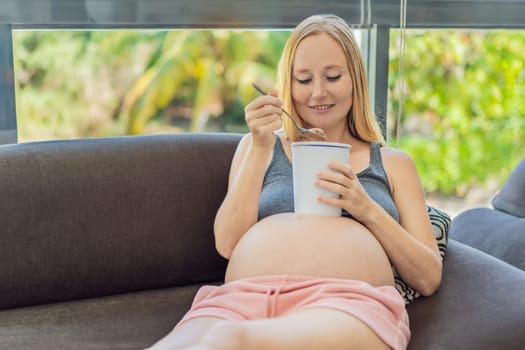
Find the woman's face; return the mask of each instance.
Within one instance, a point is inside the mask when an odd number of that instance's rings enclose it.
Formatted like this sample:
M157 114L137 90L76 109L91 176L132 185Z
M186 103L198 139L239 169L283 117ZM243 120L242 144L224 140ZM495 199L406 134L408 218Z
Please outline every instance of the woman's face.
M340 127L346 129L346 119L353 102L352 95L352 85L350 73L347 66L346 58L342 49L336 41L326 34L322 33L306 37L299 44L296 50L293 66L291 90L293 103L297 112L303 119L307 127L315 127L327 130L333 130Z

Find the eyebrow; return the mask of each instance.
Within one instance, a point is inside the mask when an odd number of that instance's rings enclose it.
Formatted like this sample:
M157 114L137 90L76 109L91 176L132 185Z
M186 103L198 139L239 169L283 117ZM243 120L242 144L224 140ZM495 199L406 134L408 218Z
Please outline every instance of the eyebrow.
M329 65L331 66L324 67L323 70L340 69L345 69L345 67L338 65ZM294 69L294 73L308 73L312 70L306 69Z

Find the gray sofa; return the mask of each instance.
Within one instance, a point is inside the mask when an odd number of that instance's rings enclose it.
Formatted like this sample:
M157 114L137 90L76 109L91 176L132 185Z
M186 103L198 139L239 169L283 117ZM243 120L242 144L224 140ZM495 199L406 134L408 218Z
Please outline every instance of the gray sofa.
M523 158L513 170L500 190L493 199L491 208L473 208L462 212L453 220L450 230L450 236L459 241L488 253L525 271L525 158Z
M204 283L220 283L227 263L214 250L212 226L215 213L225 194L230 161L241 134L175 134L41 142L0 146L0 349L139 349L149 345L167 333L187 310L197 289ZM419 298L408 306L412 333L409 349L522 349L525 342L525 272L501 260L454 240L449 240L442 285L436 294L428 298Z

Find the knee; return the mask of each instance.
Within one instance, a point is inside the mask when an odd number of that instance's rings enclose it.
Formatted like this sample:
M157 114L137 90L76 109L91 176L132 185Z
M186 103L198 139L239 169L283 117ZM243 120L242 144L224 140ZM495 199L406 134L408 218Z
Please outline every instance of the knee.
M242 349L245 341L245 335L246 333L245 328L242 322L228 321L222 321L213 325L206 333L203 337L200 342L202 345L211 346L215 349Z

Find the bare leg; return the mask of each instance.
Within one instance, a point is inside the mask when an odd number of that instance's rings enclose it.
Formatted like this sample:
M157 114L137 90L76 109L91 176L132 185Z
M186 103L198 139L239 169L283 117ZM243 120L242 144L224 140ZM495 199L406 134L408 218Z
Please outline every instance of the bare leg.
M240 322L220 322L215 324L194 347L188 347L187 350L231 350L235 349L244 350L295 350L336 350L349 349L385 350L390 348L369 327L357 319L344 313L335 310L318 308L306 310L278 318Z
M222 321L221 319L208 317L204 317L200 318L196 318L188 321L179 327L175 328L171 332L148 349L155 350L174 350L185 349L198 343L207 332L217 323Z

